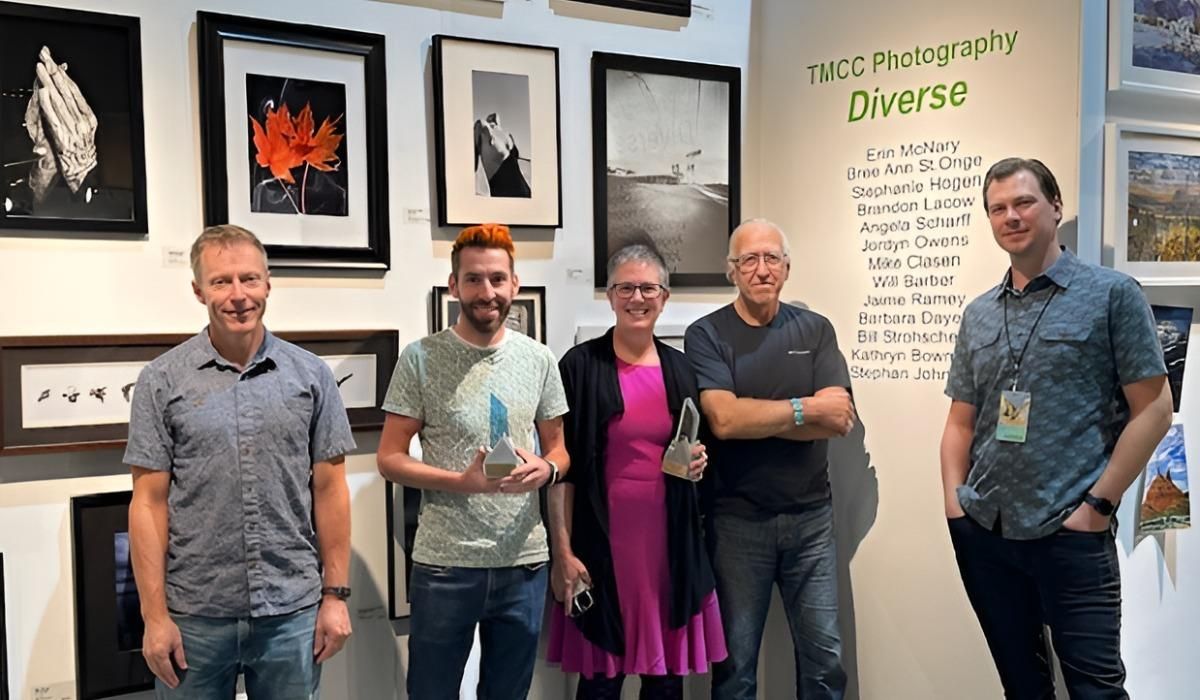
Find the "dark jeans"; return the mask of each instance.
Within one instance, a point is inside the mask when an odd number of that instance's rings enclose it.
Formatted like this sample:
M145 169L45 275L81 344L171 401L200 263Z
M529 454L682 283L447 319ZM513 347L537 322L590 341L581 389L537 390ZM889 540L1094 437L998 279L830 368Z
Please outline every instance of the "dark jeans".
M244 674L245 686L249 700L317 700L320 666L314 663L313 652L317 604L293 613L276 616L253 618L214 618L171 613L172 618L180 630L188 668L177 688L171 689L156 679L156 697L162 700L233 700L238 672Z
M481 645L481 666L477 694L478 700L525 699L530 687L545 600L548 573L546 564L500 568L476 568L432 566L416 563L413 567L411 586L411 619L407 684L408 696L414 700L458 699L464 670L473 642L475 626L479 625Z
M1007 698L1018 700L1037 700L1055 698L1054 679L1044 627L1049 627L1053 645L1071 698L1092 700L1129 698L1123 687L1125 671L1120 654L1120 627L1121 605L1120 578L1114 538L1111 532L1091 533L1062 530L1034 541L1009 540L981 526L968 516L950 520L948 524L964 586L987 641Z
M798 698L809 700L839 700L844 694L847 679L840 660L841 646L838 624L838 599L832 506L828 498L794 514L780 514L766 520L748 520L722 513L713 518L715 545L713 561L729 657L713 666L713 700L755 700L759 650L774 584L779 587L794 646Z

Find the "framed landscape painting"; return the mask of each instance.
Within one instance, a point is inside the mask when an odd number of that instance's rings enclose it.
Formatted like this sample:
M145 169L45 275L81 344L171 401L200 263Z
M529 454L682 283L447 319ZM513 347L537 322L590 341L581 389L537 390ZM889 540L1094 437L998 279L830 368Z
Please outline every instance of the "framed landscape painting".
M657 249L666 260L673 287L729 286L724 273L729 237L740 216L740 72L739 68L596 52L592 60L594 236L594 284L597 289L606 287L606 262L615 251L628 244L645 243Z
M1200 97L1200 10L1192 0L1109 0L1109 90L1127 89L1193 98Z
M438 223L443 226L499 222L515 227L559 227L562 222L559 124L558 49L438 35L433 37L432 54L437 173Z
M1200 131L1111 124L1106 126L1105 244L1104 262L1133 276L1146 285L1192 285L1200 283Z
M144 234L148 231L143 123L140 24L136 17L0 2L0 229Z
M198 12L202 156L206 224L234 223L255 232L266 246L273 267L387 269L390 263L387 185L386 102L384 39L382 35Z
M1194 312L1193 307L1183 307L1152 305L1152 312L1155 319L1157 335L1161 346L1166 367L1173 400L1173 411L1177 414L1180 410L1185 374L1185 367Z
M183 334L148 335L0 337L0 454L70 451L121 447L125 444L133 396L141 370L156 357L191 337ZM276 335L320 356L333 371L352 429L376 429L383 426L382 402L398 355L398 332L393 330L285 331Z

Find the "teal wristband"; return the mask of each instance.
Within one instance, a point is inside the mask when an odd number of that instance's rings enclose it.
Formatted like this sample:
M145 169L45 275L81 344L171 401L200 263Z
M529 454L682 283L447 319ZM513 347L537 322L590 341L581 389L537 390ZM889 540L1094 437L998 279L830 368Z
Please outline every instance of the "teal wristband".
M800 398L791 398L790 401L792 407L794 424L800 426L804 424L803 405Z

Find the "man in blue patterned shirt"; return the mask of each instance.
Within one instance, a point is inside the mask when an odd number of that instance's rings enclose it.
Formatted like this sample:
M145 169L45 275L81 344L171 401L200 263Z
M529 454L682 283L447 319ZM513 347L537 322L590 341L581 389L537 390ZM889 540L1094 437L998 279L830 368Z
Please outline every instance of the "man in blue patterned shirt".
M993 165L984 179L983 199L997 244L1010 255L1011 266L1002 283L973 301L964 313L945 392L952 400L940 449L946 515L964 586L981 625L1008 698L1053 698L1055 681L1042 628L1048 626L1071 698L1127 698L1119 643L1121 600L1112 515L1117 501L1140 472L1171 423L1172 401L1152 314L1137 282L1122 273L1085 263L1057 244L1057 229L1062 217L1061 195L1053 174L1038 160L1008 158Z
M321 663L339 651L352 630L345 600L349 594L350 514L343 456L355 446L334 376L322 359L269 333L262 322L270 287L265 249L252 233L233 225L206 228L191 248L194 296L208 308L209 327L145 366L134 389L125 462L133 468L133 494L129 515L132 560L145 626L143 653L157 680L158 698L175 700L232 699L238 673L243 672L249 700L309 700L317 696Z

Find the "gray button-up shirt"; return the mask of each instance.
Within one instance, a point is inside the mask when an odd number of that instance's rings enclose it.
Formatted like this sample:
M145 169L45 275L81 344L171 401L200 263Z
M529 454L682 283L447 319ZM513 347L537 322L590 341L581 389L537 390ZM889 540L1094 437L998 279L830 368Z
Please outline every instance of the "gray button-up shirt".
M312 464L347 454L355 445L333 374L320 358L267 332L259 350L243 372L216 353L206 330L155 359L141 372L134 392L125 464L171 472L166 582L167 608L178 613L217 617L256 617L291 613L320 601L321 568L313 519Z
M1054 533L1104 471L1117 439L1130 417L1121 387L1166 372L1151 310L1137 282L1121 272L1084 263L1065 249L1056 262L1019 293L1011 288L1007 274L1003 283L971 302L964 312L945 393L955 400L972 404L977 410L967 481L957 492L964 511L985 527L993 528L999 519L1002 535L1011 539L1033 539ZM1018 356L1032 329L1035 333L1021 363L1018 389L1031 394L1027 439L1023 444L996 440L1001 391L1011 389L1014 375L1011 353ZM1048 301L1045 314L1034 330L1035 319ZM1009 330L1005 333L1005 304Z

